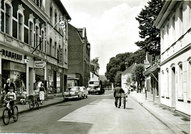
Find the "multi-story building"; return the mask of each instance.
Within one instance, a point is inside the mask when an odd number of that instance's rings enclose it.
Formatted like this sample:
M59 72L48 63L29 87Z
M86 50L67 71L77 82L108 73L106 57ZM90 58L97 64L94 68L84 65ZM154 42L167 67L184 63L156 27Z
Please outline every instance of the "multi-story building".
M34 87L34 83L40 81L44 82L47 90L51 91L51 87L55 92L64 88L63 85L65 84L66 76L65 70L67 70L68 66L68 27L68 22L71 18L62 4L60 0L0 0L0 66L0 85L2 91L3 86L6 81L6 79L11 78L15 83L17 87L17 93L21 91L21 84L26 90L28 95L33 93Z
M68 69L68 76L76 79L77 77L79 86L88 86L88 82L90 78L90 44L87 39L86 28L76 28L70 24L68 26Z
M161 37L161 42L160 75L160 102L163 104L173 108L176 110L180 111L189 115L191 114L190 112L191 104L190 105L191 97L191 37L191 1L177 1L169 0L165 2L163 7L154 24L158 28L160 29Z

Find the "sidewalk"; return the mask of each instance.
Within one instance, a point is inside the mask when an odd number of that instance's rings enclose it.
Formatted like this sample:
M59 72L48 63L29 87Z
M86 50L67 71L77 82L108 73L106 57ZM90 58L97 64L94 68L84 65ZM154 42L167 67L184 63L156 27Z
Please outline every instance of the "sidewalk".
M45 107L59 103L63 102L63 98L62 95L58 94L52 94L47 97L50 99L43 101L43 104L42 105L40 104L39 108ZM17 104L19 112L20 113L22 113L30 111L29 106L28 104L25 105ZM1 107L0 110L0 120L2 117L3 111L5 107Z
M131 99L132 98L145 108L148 111L165 125L177 134L190 134L190 118L184 116L177 113L177 112L169 110L168 108L160 104L152 102L151 98L145 100L145 95L146 94L142 93L131 92L130 95Z

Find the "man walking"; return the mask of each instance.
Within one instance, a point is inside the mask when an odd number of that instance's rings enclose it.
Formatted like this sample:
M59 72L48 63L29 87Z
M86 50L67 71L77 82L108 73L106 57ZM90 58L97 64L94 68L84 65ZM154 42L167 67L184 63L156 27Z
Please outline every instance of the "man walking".
M124 93L124 90L120 87L120 83L117 83L117 87L115 87L114 92L115 102L115 106L119 108L120 108L121 104L121 101L122 93Z

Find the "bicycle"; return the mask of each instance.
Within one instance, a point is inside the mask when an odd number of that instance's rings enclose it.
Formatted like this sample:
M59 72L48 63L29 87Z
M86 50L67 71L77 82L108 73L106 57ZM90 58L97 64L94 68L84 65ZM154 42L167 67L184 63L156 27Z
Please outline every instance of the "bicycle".
M5 105L6 107L3 111L2 119L4 124L7 125L8 125L11 118L13 118L13 120L15 123L18 119L18 108L15 104L13 107L13 111L12 110L10 107L10 101L5 101ZM13 112L14 111L14 114Z
M29 105L29 109L31 110L35 108L35 107L38 108L39 108L39 99L38 101L39 97L38 99L37 95L33 95L35 96L31 95L30 94L28 103Z

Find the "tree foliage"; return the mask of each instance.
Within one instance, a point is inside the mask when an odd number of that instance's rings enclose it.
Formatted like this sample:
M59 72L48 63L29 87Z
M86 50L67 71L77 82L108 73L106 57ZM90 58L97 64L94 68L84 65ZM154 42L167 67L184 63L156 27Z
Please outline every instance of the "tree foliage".
M97 56L96 58L95 58L91 60L90 71L93 73L98 74L98 72L100 68L99 64L99 60Z
M144 71L144 66L141 64L137 64L139 65L136 65L134 72L132 74L133 80L137 82L138 86L142 88L142 84L145 78L143 73Z
M140 31L139 32L139 36L144 40L140 41L137 41L135 44L151 54L160 54L160 31L154 27L153 26L154 22L156 19L162 7L164 2L161 0L151 0L147 3L148 5L144 7L136 18L136 19L139 23L139 27Z
M110 58L110 60L108 64L107 63L106 71L105 75L108 80L113 83L116 83L116 81L119 81L119 76L116 76L118 71L122 71L121 72L125 71L126 68L130 66L134 63L143 63L143 62L145 59L145 54L144 50L139 50L133 53L128 53L130 52L119 54L118 54L114 57Z

